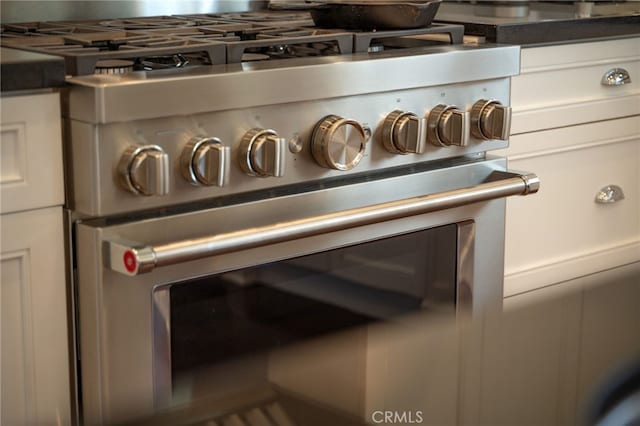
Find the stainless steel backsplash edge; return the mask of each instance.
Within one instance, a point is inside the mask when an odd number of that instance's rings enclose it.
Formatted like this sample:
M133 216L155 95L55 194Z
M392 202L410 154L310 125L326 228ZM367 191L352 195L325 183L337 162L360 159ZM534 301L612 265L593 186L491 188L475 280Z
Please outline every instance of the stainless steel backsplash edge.
M87 1L76 1L64 0L60 1L34 0L1 0L0 5L0 20L2 24L9 23L43 21L81 20L98 19L112 19L130 17L171 15L184 14L235 12L267 9L269 0L136 0L125 0L117 1L109 0Z

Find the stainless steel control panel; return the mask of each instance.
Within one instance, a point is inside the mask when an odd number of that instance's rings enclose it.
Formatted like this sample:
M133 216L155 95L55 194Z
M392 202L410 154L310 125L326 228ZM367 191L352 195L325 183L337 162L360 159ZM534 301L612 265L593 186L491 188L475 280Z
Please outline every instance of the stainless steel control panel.
M305 80L299 92L277 93L268 99L234 88L239 97L227 101L205 97L211 91L204 84L236 82L249 85L258 82L270 84L268 70L255 74L250 70L234 75L197 75L203 86L202 93L192 99L180 99L185 114L177 114L175 105L158 105L150 100L148 110L133 110L127 115L116 107L132 108L126 101L125 88L133 97L142 92L153 98L166 84L199 87L189 76L148 82L97 76L76 79L79 87L71 89L72 104L70 121L73 191L72 208L80 214L94 217L167 206L294 184L315 182L334 177L378 171L388 168L481 153L507 147L510 121L510 77L519 64L517 60L500 72L484 70L446 75L446 70L424 70L433 74L424 76L414 69L402 79L407 66L394 68L398 79L391 82L369 75L390 62L374 60L350 63L354 71L369 69L361 84L357 79L321 79L316 83L329 85L322 91ZM477 60L477 50L463 50L408 58L395 65L438 65L438 57L444 64ZM97 89L85 87L113 83L113 88L108 87L101 103L95 101ZM516 58L517 48L495 48L506 58ZM97 109L88 113L80 109L83 100L92 100ZM312 77L316 68L291 68ZM98 110L107 100L115 103L107 109ZM288 71L275 70L285 79ZM250 78L258 74L262 77L254 81ZM339 83L351 85L335 88Z

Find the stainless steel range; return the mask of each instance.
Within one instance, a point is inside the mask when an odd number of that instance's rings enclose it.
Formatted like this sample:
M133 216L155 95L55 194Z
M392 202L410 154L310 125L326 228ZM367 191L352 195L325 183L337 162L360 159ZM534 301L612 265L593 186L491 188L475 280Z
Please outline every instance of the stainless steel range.
M74 23L35 23L3 27L3 45L62 54L75 75L68 79L67 139L68 201L72 223L79 352L79 395L85 424L122 422L198 398L196 372L209 371L207 392L217 394L274 379L267 352L304 340L362 325L425 312L477 313L502 301L505 196L535 193L539 186L535 175L506 172L506 160L487 154L508 145L510 77L519 72L519 47L462 45L460 26L435 24L427 28L365 32L314 28L305 14L263 13L200 15ZM250 358L250 368L228 369L228 363Z

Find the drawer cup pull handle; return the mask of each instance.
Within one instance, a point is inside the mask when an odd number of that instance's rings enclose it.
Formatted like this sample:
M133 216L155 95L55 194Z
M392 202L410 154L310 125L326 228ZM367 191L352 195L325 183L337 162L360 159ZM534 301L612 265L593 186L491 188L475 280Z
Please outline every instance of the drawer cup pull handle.
M625 198L622 188L616 185L608 185L600 190L596 195L595 202L601 204L607 204L614 203L621 200Z
M631 79L628 71L622 68L615 68L606 72L601 80L601 84L605 86L620 86L631 83Z

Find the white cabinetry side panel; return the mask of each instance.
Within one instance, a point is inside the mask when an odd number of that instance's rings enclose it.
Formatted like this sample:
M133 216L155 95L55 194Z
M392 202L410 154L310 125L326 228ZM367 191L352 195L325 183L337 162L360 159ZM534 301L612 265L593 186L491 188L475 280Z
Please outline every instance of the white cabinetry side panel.
M1 152L0 187L0 209L2 213L13 212L49 206L62 205L64 201L63 180L62 144L59 95L55 93L33 95L11 96L1 98L0 148Z
M505 296L509 296L640 260L640 118L632 117L513 136L508 151L510 169L532 170L541 178L540 192L532 197L510 198L507 202L505 257ZM623 189L625 198L615 203L601 204L595 202L596 194L607 185L616 185Z
M56 207L32 211L2 215L0 222L1 244L2 250L1 259L0 304L2 389L1 398L1 425L70 424L70 390L64 248L62 226L62 208Z

